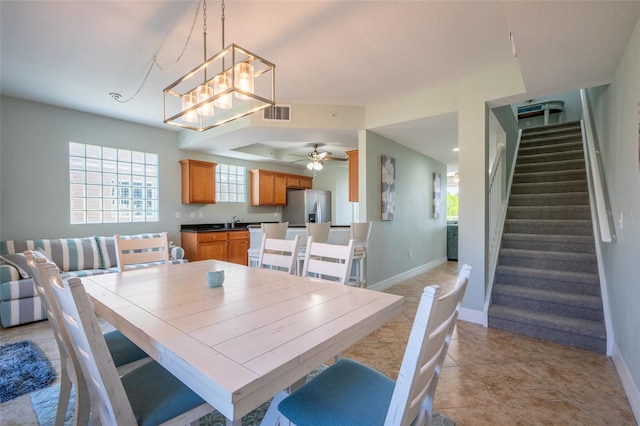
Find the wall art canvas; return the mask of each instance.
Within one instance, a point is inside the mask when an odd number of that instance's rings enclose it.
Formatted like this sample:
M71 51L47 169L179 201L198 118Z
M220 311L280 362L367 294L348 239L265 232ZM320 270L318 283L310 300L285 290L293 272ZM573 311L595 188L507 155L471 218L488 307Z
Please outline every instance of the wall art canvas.
M384 155L380 158L382 159L381 200L381 220L386 221L393 220L396 208L395 183L396 162L395 158Z
M432 214L432 218L437 219L440 217L441 205L440 207L441 193L441 174L434 171L433 176L433 184L432 182L433 187Z

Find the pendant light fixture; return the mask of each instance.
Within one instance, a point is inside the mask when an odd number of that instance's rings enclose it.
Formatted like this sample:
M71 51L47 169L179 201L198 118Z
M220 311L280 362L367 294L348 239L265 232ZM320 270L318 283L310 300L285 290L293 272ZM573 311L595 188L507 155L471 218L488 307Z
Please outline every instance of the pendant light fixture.
M222 50L208 59L206 46L207 28L206 0L203 0L203 18L204 62L164 89L164 123L198 131L204 131L243 117L266 108L275 104L275 65L261 57L235 44L225 47L225 4L222 0L221 5Z

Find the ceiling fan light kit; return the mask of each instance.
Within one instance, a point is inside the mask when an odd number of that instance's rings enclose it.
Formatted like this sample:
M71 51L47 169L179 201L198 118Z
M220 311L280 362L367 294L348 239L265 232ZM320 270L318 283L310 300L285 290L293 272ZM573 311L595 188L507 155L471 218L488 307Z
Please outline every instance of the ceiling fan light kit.
M317 171L322 170L323 166L323 162L319 160L313 160L307 164L307 168L310 170Z
M206 57L206 0L203 4L204 14L203 34L204 42L204 62L193 69L164 89L164 123L198 131L204 131L262 110L275 104L275 65L267 60L235 44L224 47L224 0L222 2L222 50L208 59Z

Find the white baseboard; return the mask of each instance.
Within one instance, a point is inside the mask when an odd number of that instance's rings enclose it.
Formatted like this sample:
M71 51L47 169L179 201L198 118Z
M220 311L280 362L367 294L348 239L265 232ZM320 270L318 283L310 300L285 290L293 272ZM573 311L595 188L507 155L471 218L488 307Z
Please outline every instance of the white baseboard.
M376 283L370 286L368 284L366 288L379 291L383 291L409 279L419 275L432 269L439 265L447 262L447 258L443 257L433 261L420 266L384 280Z
M612 360L613 360L615 366L636 420L636 422L640 424L640 390L637 383L635 383L634 379L630 372L624 359L617 346L614 341L613 346Z
M485 315L483 311L474 310L466 308L461 308L457 319L478 324L482 325L486 328L485 319Z

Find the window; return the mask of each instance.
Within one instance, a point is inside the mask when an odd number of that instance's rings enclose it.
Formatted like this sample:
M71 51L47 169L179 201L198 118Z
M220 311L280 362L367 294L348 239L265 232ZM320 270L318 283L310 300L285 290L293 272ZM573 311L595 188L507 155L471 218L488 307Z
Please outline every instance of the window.
M70 224L89 224L131 222L155 222L159 220L159 180L158 155L156 154L71 142L69 148L70 193Z
M225 164L217 164L216 169L216 202L246 202L246 168L242 166L238 166Z

